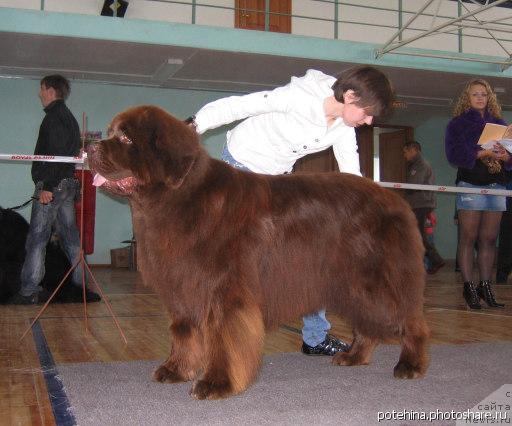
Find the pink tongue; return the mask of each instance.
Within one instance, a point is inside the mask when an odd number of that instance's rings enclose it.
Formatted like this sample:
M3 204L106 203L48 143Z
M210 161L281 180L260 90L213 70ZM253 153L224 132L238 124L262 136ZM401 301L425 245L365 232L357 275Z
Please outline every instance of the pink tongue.
M102 185L106 182L106 179L102 176L100 174L96 173L93 180L93 185L98 187Z

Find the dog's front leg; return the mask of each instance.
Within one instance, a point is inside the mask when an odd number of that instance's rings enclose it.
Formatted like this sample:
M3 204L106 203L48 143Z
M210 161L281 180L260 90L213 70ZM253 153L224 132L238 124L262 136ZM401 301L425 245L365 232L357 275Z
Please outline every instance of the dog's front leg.
M195 382L190 392L191 396L198 399L216 399L225 398L243 392L255 379L259 370L264 334L264 328L261 311L250 295L243 292L237 293L234 289L231 294L225 297L221 312L217 312L204 333L206 345L206 368L201 378Z
M154 371L153 376L154 381L172 383L190 381L197 377L201 368L201 363L204 356L203 351L203 339L196 327L191 325L188 321L179 320L174 322L170 327L171 339L171 350L168 359Z

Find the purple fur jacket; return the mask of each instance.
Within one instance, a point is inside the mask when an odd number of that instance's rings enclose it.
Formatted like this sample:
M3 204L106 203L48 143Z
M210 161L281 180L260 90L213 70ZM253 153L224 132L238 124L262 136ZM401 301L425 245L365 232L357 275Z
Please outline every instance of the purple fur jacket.
M497 182L503 183L504 176L502 174L492 175L487 171L487 167L479 160L477 160L477 152L482 149L476 145L486 123L492 123L506 125L504 121L495 117L486 111L484 117L476 110L470 109L451 120L447 127L445 137L445 150L447 159L450 163L458 168L457 181L463 180L476 185L485 185ZM512 169L512 157L505 165L506 170Z

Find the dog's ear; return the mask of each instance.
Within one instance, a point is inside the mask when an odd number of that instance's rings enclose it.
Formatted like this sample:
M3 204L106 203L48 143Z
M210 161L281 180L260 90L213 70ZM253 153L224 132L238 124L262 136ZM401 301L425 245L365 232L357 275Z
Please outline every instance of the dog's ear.
M166 182L171 188L176 189L180 187L191 170L195 162L195 156L185 156L177 162L173 162L173 164L168 164L168 167L166 169L168 174Z
M129 169L133 171L141 185L159 184L163 183L168 186L175 189L181 186L192 169L202 149L200 145L198 135L194 130L159 107L148 105L142 105L128 110L119 115L116 120L117 128L127 136L133 144L132 152L137 155L132 155Z
M195 131L180 120L178 120L161 110L162 114L158 114L156 130L155 131L155 147L160 156L158 163L162 165L162 170L166 184L175 189L181 186L193 167L200 151L200 147L198 137Z

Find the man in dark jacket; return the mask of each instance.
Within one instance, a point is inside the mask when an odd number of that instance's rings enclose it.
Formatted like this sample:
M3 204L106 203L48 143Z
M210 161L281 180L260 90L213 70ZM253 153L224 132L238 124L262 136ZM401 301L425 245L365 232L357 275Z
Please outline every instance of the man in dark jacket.
M72 266L78 261L80 252L80 240L75 218L74 199L79 190L79 183L74 177L74 163L34 162L32 166L32 178L35 184L34 200L32 206L30 225L25 247L26 255L21 274L21 290L9 302L15 304L35 304L44 302L49 296L41 291L40 283L44 277L45 248L54 227L61 244ZM68 80L60 75L51 75L43 78L40 83L39 97L46 114L40 126L38 138L34 153L35 155L78 156L80 148L80 135L78 123L64 101L69 96L70 88ZM82 268L80 262L73 271L73 283L77 291L81 291L82 281ZM92 301L99 300L99 296L87 289L87 300Z
M405 193L405 197L416 216L429 264L427 271L430 275L436 273L445 263L437 251L434 245L428 239L425 229L425 223L427 215L435 209L436 203L435 195L433 191L413 190L408 189ZM412 184L434 185L434 175L431 167L429 163L425 161L421 153L421 145L415 141L411 141L404 145L403 151L407 164L406 182Z

